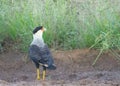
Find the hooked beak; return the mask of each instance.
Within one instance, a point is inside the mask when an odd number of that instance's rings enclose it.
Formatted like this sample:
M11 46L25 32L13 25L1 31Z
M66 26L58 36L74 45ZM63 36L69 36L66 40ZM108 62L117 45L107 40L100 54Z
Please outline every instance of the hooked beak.
M42 32L46 31L46 28L43 27L42 30Z
M45 31L48 29L44 28L44 32Z

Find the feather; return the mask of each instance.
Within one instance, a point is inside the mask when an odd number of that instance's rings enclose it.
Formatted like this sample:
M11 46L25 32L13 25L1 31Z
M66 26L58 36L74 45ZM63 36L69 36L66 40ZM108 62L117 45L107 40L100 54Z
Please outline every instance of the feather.
M55 65L54 64L53 57L47 45L46 44L42 47L38 47L37 45L30 45L29 52L29 56L31 59L35 59L41 64L47 64L48 65L48 69L56 69Z

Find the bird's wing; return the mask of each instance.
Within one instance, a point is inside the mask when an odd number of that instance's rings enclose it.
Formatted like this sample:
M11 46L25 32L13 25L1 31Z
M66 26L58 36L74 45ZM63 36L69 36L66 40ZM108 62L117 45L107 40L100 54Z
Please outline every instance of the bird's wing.
M41 60L42 59L40 49L39 47L35 45L31 45L29 49L29 57L32 58L36 58L37 60Z
M46 64L47 65L47 69L54 70L56 69L56 67L54 63L53 57L47 45L46 45L42 48L44 49L41 49L42 54L43 64ZM41 61L42 61L42 60L41 59Z
M45 64L50 65L54 63L52 54L51 53L47 45L43 46L45 47L40 48L41 58L41 63Z
M51 53L47 45L46 45L43 47L39 47L35 45L31 45L29 51L29 56L32 57L37 58L35 59L40 60L41 63L49 62L52 63L53 62L53 58Z
M29 57L32 59L36 59L39 63L43 65L47 65L48 70L49 69L54 69L52 70L56 69L56 66L54 64L53 56L52 55L47 45L46 45L43 47L39 47L35 45L31 45L29 51Z

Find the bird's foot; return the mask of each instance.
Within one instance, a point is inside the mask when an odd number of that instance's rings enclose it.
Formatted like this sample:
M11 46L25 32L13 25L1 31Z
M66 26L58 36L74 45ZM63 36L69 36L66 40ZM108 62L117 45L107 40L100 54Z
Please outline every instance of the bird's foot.
M40 77L37 76L37 80L40 80Z

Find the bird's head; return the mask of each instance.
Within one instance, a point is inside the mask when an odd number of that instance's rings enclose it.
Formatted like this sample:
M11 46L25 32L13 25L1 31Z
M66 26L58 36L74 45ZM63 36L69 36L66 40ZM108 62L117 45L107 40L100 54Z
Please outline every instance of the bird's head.
M46 27L45 29L43 26L39 26L37 27L33 30L33 34L35 34L39 32L43 32L46 31Z
M33 31L33 36L36 38L42 37L43 32L46 31L46 27L45 29L43 26L40 26L36 27Z

